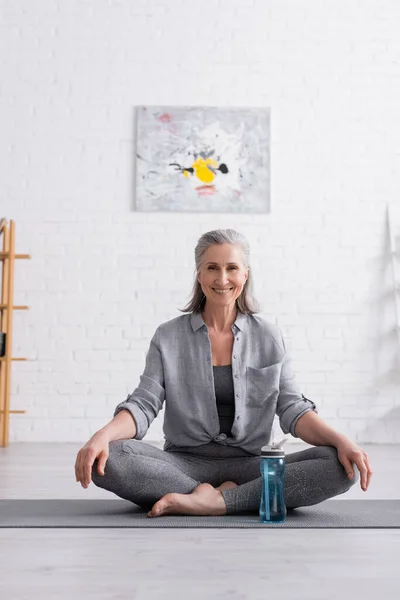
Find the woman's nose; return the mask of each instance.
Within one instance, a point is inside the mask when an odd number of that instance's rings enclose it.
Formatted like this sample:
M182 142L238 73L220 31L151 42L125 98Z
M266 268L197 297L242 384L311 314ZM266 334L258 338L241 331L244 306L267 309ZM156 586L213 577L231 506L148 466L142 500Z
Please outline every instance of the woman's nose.
M225 284L229 282L229 278L227 274L226 275L222 274L217 278L217 282L223 284Z

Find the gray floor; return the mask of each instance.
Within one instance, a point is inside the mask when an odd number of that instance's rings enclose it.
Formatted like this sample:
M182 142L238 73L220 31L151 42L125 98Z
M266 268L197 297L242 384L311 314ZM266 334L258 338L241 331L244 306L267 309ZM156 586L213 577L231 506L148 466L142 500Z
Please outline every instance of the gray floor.
M209 600L307 599L312 600L396 598L400 585L400 530L323 530L197 529L192 531L180 529L84 529L0 529L0 582L1 598L5 600L30 600L36 596L42 599L73 600L87 599L156 600L172 599ZM75 482L74 469L75 457L82 444L14 444L0 450L0 498L110 498L111 494L92 485L86 490ZM369 490L365 493L357 486L341 497L348 499L400 498L400 446L364 446L369 454L374 473ZM289 445L286 452L296 451L309 446Z

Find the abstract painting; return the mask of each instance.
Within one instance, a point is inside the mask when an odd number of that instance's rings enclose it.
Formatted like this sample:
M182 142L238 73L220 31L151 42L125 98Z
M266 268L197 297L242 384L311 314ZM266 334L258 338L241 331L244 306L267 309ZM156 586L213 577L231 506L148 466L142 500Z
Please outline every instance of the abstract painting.
M136 210L148 212L157 211L167 211L263 213L270 212L270 112L268 108L172 107L171 106L137 107L136 164Z

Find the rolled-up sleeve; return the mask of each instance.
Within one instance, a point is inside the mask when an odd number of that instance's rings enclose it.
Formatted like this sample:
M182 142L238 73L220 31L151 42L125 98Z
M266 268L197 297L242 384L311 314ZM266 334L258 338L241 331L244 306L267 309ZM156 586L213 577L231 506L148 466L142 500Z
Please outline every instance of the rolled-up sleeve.
M158 327L150 343L150 346L146 356L145 368L140 380L138 387L127 397L125 401L118 404L114 412L114 418L121 410L125 409L129 411L135 420L137 431L134 437L139 440L143 438L147 432L152 422L156 417L161 409L165 400L164 373L161 353L158 341Z
M307 412L313 410L318 413L315 403L305 397L301 392L298 386L292 371L291 360L287 352L282 334L281 332L284 353L280 381L280 390L277 403L276 413L279 418L281 428L285 434L289 433L294 437L298 437L295 433L295 426L299 418Z

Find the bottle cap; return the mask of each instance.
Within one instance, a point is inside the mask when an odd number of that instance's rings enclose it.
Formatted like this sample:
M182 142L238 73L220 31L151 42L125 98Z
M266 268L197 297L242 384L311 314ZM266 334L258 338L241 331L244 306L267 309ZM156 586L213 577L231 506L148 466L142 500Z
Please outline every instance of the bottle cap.
M285 452L283 448L273 448L269 445L268 445L261 447L261 456L274 457L285 457Z
M278 442L274 442L271 444L266 445L261 448L261 456L280 457L285 457L285 452L283 448L283 444L288 440L288 436L286 436Z

